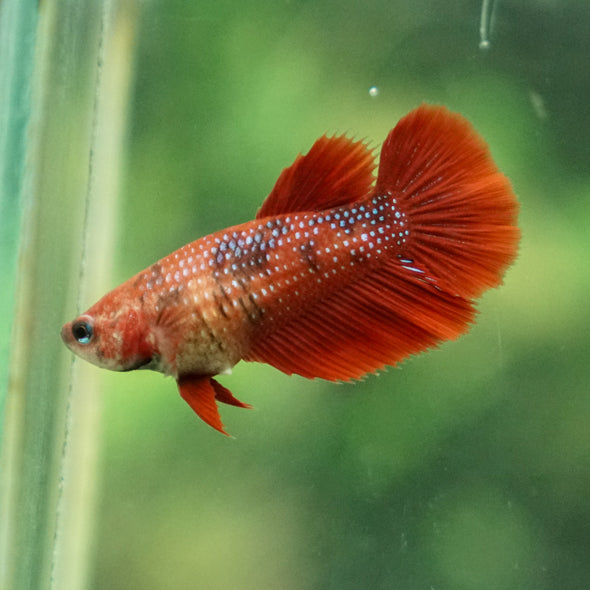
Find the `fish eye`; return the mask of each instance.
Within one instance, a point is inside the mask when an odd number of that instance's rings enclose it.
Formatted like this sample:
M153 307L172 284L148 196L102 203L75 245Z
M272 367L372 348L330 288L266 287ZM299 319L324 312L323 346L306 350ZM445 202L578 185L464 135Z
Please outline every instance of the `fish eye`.
M90 318L86 317L86 318L77 320L72 326L72 334L75 339L78 343L82 345L86 345L90 343L92 339L93 335L93 322Z

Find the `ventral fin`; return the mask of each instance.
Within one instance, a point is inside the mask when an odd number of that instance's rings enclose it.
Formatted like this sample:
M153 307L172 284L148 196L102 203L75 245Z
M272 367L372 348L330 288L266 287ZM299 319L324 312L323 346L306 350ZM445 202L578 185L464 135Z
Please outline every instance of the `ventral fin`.
M215 429L224 434L228 435L223 426L218 410L216 402L216 394L215 385L219 385L213 379L207 376L201 376L187 375L178 378L178 386L181 396L202 420Z
M225 387L213 379L210 379L212 385L215 392L215 397L217 401L233 406L242 408L251 409L252 407L251 405L243 402L234 397L232 393Z
M250 408L253 407L240 401L234 397L230 391L211 377L198 375L185 375L178 378L178 386L181 396L202 420L215 429L224 434L229 436L224 427L221 421L216 401L242 408Z
M291 166L283 170L271 192L257 213L257 218L304 211L319 211L358 201L368 195L374 182L373 172L376 167L372 151L361 141L355 141L344 136L330 137L322 136L314 144L306 155L299 155Z

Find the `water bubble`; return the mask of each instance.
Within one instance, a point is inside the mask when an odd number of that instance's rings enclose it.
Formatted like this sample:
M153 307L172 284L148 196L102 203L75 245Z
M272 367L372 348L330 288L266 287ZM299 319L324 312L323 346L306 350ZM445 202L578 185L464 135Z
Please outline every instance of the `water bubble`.
M379 92L379 88L376 86L371 86L373 87L369 88L369 95L374 98L378 96L380 91Z
M539 119L543 120L547 119L548 114L544 99L540 94L533 90L529 91L529 98L535 113Z

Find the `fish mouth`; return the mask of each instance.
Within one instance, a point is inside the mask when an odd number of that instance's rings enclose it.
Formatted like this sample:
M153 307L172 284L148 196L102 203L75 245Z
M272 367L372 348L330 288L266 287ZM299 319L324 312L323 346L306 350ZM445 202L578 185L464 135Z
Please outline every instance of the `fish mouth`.
M73 341L72 326L72 322L68 322L64 324L61 330L61 338L65 345L70 349Z

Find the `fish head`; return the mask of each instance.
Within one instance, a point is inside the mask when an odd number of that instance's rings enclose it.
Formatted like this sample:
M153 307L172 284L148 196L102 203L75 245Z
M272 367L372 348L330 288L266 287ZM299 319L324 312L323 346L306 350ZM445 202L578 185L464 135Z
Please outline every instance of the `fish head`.
M87 311L62 327L61 334L62 339L68 348L77 355L96 366L116 371L127 371L142 368L157 368L159 361L154 338L145 319L141 306L135 302L130 303L113 292L102 299Z

